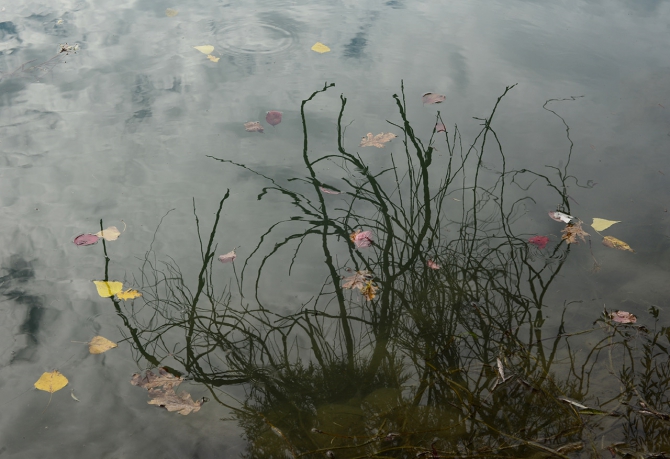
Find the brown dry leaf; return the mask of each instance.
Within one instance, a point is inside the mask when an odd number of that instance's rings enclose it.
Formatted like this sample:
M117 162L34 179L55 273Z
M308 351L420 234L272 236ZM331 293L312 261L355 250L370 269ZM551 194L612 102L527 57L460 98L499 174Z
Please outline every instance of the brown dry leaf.
M89 352L92 354L100 354L106 352L106 351L117 347L117 344L101 336L95 336L89 343Z
M150 390L149 394L152 399L148 403L166 408L170 412L176 411L180 414L185 415L199 411L201 406L205 400L200 398L198 401L193 401L190 394L185 392L175 393L173 389L171 388L165 390Z
M608 247L626 251L634 252L634 250L625 242L611 236L605 236L602 242L604 245Z
M346 289L355 289L353 288L363 289L366 283L370 281L373 277L372 273L366 270L358 271L352 276L342 279L346 282L341 286Z
M635 323L637 320L636 316L630 313L623 311L614 311L610 313L610 319L614 321L619 323L626 324Z
M177 377L168 372L165 368L161 367L157 376L151 370L147 370L144 377L139 373L134 374L131 380L131 384L144 388L148 390L162 386L165 388L172 388L177 386L184 380L180 377Z
M568 223L565 228L560 232L564 233L561 240L565 240L569 244L578 243L577 237L578 238L585 242L585 237L590 235L582 229L582 221L577 221L572 223Z
M134 289L128 289L128 290L117 293L117 298L125 301L128 300L134 299L142 296L142 293L141 293Z
M360 144L361 147L373 146L379 148L384 148L384 144L397 137L394 133L383 133L383 132L374 136L372 133L368 133L366 137L363 138Z
M371 280L366 282L364 286L361 289L361 293L366 299L366 300L370 301L375 298L378 288Z
M255 122L248 122L244 124L245 130L249 132L258 132L263 133L264 130L262 126L258 121L253 121Z

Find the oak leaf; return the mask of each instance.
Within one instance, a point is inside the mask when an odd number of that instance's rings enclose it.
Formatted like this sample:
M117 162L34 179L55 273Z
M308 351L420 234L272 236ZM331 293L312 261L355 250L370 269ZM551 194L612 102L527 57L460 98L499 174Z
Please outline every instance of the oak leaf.
M170 412L176 411L180 414L185 415L199 411L205 400L204 398L196 401L193 401L190 394L185 392L175 393L173 389L170 388L166 390L150 390L149 394L152 399L148 403L166 408Z
M68 379L58 371L56 370L51 372L47 372L43 373L41 377L34 383L34 387L40 390L48 392L53 394L55 392L65 387L68 383Z
M363 147L372 146L379 148L384 148L384 144L397 137L394 133L385 133L381 133L373 136L373 133L368 133L366 137L363 138L359 146Z
M128 300L134 299L142 296L142 293L134 289L127 289L129 290L122 291L118 293L117 294L117 298L125 301Z
M144 378L140 373L133 374L130 382L133 385L144 388L148 390L154 389L158 387L173 388L177 386L183 382L183 379L168 372L165 368L162 367L158 369L158 375L154 374L151 370L146 370Z
M252 121L244 123L245 130L248 132L259 132L263 134L264 130L261 124L257 121Z
M605 236L602 242L606 247L627 251L634 252L634 250L625 242L611 236Z
M578 238L585 242L585 236L590 236L582 228L582 221L575 221L575 222L567 224L565 228L561 232L563 233L562 240L564 240L569 244L578 243Z
M117 344L101 336L94 336L89 343L89 352L92 354L100 354L106 352L106 351L117 347Z

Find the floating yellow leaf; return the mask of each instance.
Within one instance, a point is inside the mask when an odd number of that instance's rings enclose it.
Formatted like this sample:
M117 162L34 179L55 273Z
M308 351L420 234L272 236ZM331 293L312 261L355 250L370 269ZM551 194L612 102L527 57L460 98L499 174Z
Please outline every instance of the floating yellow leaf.
M118 293L122 290L123 286L122 282L114 281L93 281L96 286L98 293L101 297L110 297Z
M204 54L209 55L214 51L214 47L210 45L204 45L200 46L195 46L194 48Z
M626 251L634 252L634 250L625 242L611 236L605 236L602 242L604 245L608 247Z
M128 290L120 292L117 294L117 298L118 298L125 301L126 300L134 299L142 296L142 294L136 290L134 289L128 289Z
M604 219L598 218L593 218L593 222L591 226L597 231L602 231L608 228L614 224L621 222L619 221L612 221Z
M47 392L52 393L61 389L68 384L68 379L64 376L63 376L59 371L55 370L48 373L46 372L42 374L38 381L34 383L34 387Z
M392 133L383 133L383 132L374 136L372 133L368 133L366 137L362 138L361 142L359 146L363 147L372 146L379 148L384 148L384 145L392 139L398 137Z
M178 11L174 9L170 8L167 8L165 12L166 16L171 17L173 17L177 15L178 13Z
M92 354L100 354L106 352L106 351L117 347L117 344L101 336L95 336L89 343L89 352Z
M319 53L323 53L330 52L330 48L327 46L319 42L317 42L311 47L311 51L312 50Z
M117 240L121 233L115 226L111 226L95 234L95 235L108 241L113 241Z
M217 62L221 59L210 54L208 54L207 57L209 60L216 63Z

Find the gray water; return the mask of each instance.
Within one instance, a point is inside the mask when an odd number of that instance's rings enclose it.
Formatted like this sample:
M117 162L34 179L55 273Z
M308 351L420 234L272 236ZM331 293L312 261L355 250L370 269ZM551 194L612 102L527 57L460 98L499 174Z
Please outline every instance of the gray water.
M302 102L327 84L336 84L305 106L310 155L336 154L341 93L346 99L344 147L381 171L403 152L402 132L387 121L403 125L393 94L405 95L407 115L417 136L429 143L438 110L451 136L457 124L466 149L495 105L505 88L516 84L499 103L493 124L509 171L527 169L549 175L565 167L571 176L564 196L571 214L583 221L593 240L573 247L542 301L547 337L556 336L564 306L567 333L589 329L605 309L633 312L652 334L668 325L668 147L670 143L670 49L667 45L670 5L665 1L513 2L392 0L385 2L189 2L5 2L0 13L0 200L1 332L0 337L0 457L120 458L143 453L159 458L285 457L294 441L287 429L285 440L271 431L295 413L259 409L254 391L270 383L256 377L214 388L179 366L180 359L156 349L158 362L191 376L179 389L210 400L197 412L184 416L147 404L147 392L129 383L133 374L156 366L141 355L123 318L157 327L160 322L139 299L132 304L99 297L91 280L119 280L128 288L147 287L141 276L146 259L174 260L194 291L202 263L193 206L206 246L220 201L229 189L214 239L217 256L238 248L235 264L212 264L212 285L230 292L232 308L264 306L278 317L296 313L316 296L328 278L318 238L305 243L289 274L293 250L280 251L268 264L258 284L255 277L261 258L253 258L239 289L243 265L270 226L295 214L290 199L278 192L256 199L269 182L259 175L208 156L243 164L282 185L305 191L307 186L287 179L308 176L303 160ZM583 450L566 453L576 457L612 457L606 446L620 441L637 457L670 447L665 420L649 427L639 410L614 420L600 421L568 441L584 441ZM526 178L508 189L513 199L526 198L513 225L519 235L548 235L554 247L560 243L562 225L546 217L563 202L542 182ZM319 424L304 423L305 432L331 422L376 435L369 413L349 396L312 407ZM576 397L591 408L626 393L622 377L615 377L604 353L594 365L593 381ZM408 379L395 385L382 382L360 400L381 399L370 412L379 413L421 384L421 374L409 372ZM119 239L103 246L77 247L71 242L78 234L99 232L101 222L125 230ZM602 233L626 241L636 253L607 249L588 225L593 217L622 221ZM568 351L588 355L603 337L586 335L573 348L560 344L562 365L546 372L568 381ZM32 387L42 373L56 369L68 377L69 385L51 396ZM430 448L435 433L403 443L412 446L375 457L411 457ZM339 162L320 163L321 181L345 191ZM362 136L390 131L400 136L382 149L358 147ZM90 355L85 343L97 334L120 344L102 355ZM304 336L291 349L297 362L314 361ZM265 416L254 428L236 411L245 406ZM298 453L331 447L339 436L306 446L296 439ZM537 458L548 452L530 448L494 453ZM446 95L442 105L424 105L420 97L428 91ZM260 248L261 257L292 230L283 229ZM264 121L267 110L282 111L283 121L273 128ZM272 381L284 370L259 360L258 365ZM500 171L500 154L482 159L487 171ZM670 411L661 382L655 411ZM248 120L264 123L264 134L244 131ZM216 63L193 47L211 44ZM318 41L332 49L322 55L309 49ZM184 333L165 344L181 350ZM357 413L351 420L337 410L346 405ZM434 154L445 160L449 150L443 142ZM475 448L450 451L452 456L474 454ZM363 345L357 359L365 360L371 347ZM336 457L361 457L344 448ZM345 266L346 242L337 264ZM446 207L461 205L450 194ZM520 429L510 427L509 435L520 438ZM632 340L646 332L631 328ZM64 43L78 48L58 53ZM659 310L658 323L647 311ZM601 269L594 273L591 253ZM436 444L445 458L448 446ZM501 435L499 448L512 437Z

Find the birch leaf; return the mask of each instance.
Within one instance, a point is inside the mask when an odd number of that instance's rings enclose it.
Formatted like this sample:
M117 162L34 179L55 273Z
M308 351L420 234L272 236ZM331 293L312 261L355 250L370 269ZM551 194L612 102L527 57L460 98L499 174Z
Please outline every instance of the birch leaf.
M118 293L122 290L123 286L122 282L114 281L93 281L96 286L98 294L102 297L111 297Z
M614 221L598 218L593 218L593 222L591 226L597 231L602 231L608 228L614 224L621 222L619 221Z
M163 386L164 389L170 388L174 388L183 382L183 378L175 376L168 372L165 368L162 367L158 369L158 375L154 374L151 370L147 370L144 377L139 373L134 374L131 379L131 384L148 390Z
M100 354L106 352L106 351L117 347L117 344L101 336L93 337L89 343L89 352L92 354Z
M381 133L373 136L373 133L368 133L366 137L363 138L359 146L363 147L372 146L379 148L384 148L385 144L391 140L397 137L394 133Z
M319 53L323 53L330 52L330 48L322 43L318 42L311 47L311 51L312 50Z
M634 253L634 250L625 242L611 236L605 236L602 242L604 245L610 248L614 248L620 250L629 251Z
M95 235L108 241L113 241L117 240L121 233L116 226L111 226L95 234Z
M134 289L127 289L129 290L119 292L117 295L117 298L125 301L128 300L134 299L142 296L142 293Z
M214 47L210 45L203 45L199 46L195 46L194 48L204 54L209 55L214 51Z
M209 60L216 63L217 62L221 59L210 54L208 54L207 57Z
M47 372L43 373L41 377L34 383L34 387L40 390L48 392L53 393L65 387L68 383L68 379L58 371L55 370L51 372Z

